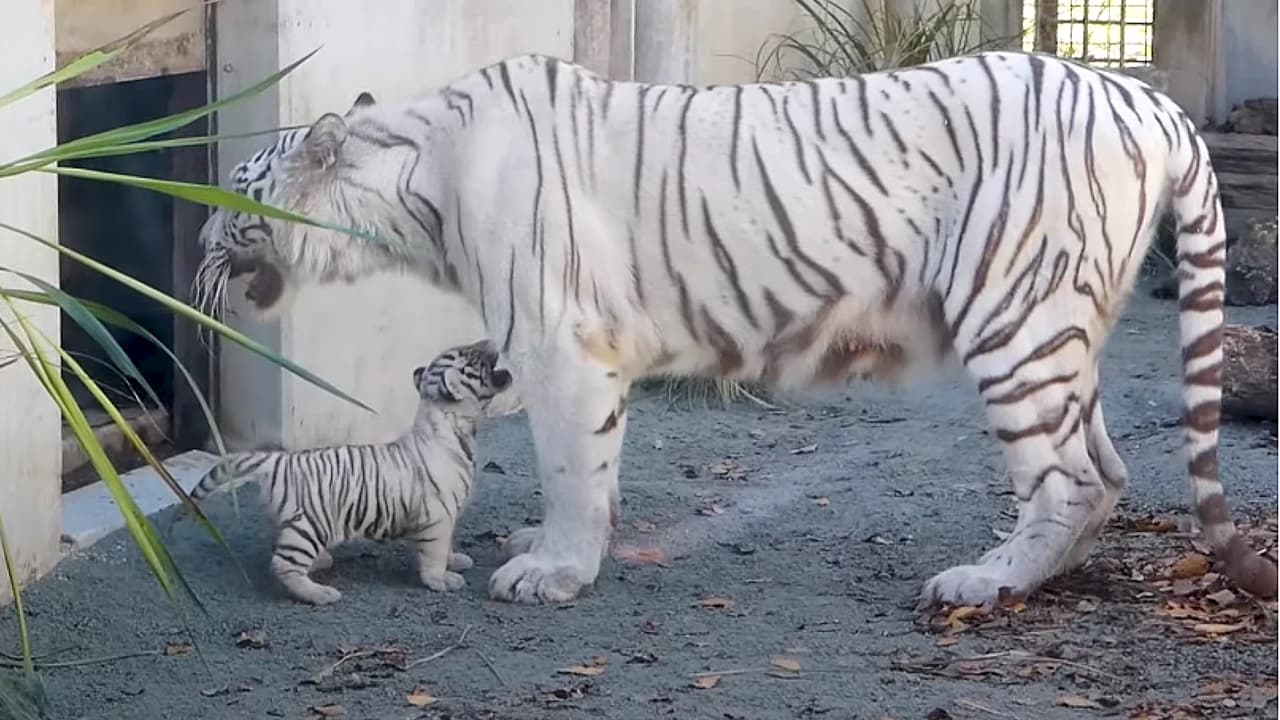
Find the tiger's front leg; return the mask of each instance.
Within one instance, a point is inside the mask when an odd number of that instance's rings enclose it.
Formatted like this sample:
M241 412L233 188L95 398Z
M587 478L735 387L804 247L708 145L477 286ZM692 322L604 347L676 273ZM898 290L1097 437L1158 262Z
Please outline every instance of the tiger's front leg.
M521 390L534 442L543 494L544 524L539 528L526 528L513 535L506 551L516 555L492 574L489 585L492 599L525 603L558 603L574 599L594 582L616 522L620 452L626 424L625 405L629 383L606 361L576 347L575 352L550 354L522 369Z

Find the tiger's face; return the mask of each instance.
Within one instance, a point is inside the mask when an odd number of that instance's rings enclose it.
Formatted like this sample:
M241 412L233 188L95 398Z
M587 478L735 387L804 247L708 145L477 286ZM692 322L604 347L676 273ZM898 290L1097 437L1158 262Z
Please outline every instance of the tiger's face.
M466 345L449 348L438 355L427 365L416 368L413 372L413 381L422 403L453 410L465 415L495 417L520 411L521 407L517 394L511 389L512 377L510 371L498 367L499 355L494 345L488 339Z
M356 273L333 259L338 253L333 236L341 233L304 228L299 239L291 236L294 229L302 226L234 209L217 208L202 226L199 237L204 253L192 287L193 301L200 310L218 319L226 315L228 280L248 274L245 297L252 312L263 319L277 316L290 302L301 262L320 266L305 268L323 282L344 276L349 281ZM370 94L362 91L344 117L328 112L310 126L283 131L274 142L232 168L228 181L232 191L271 206L346 228L362 225L361 218L342 217L350 206L363 207L359 198L352 198L351 187L373 189L368 182L350 182L365 163L356 163L349 157L362 149L346 147L348 138L347 120L376 103Z

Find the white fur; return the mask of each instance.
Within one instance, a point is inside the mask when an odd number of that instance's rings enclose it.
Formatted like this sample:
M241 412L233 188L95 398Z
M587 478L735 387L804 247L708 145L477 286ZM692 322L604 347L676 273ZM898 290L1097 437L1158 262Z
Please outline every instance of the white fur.
M384 267L404 267L462 295L478 308L518 382L531 425L545 502L544 526L512 536L512 558L490 578L490 594L506 601L557 602L573 598L595 580L616 518L619 460L626 419L619 406L632 382L650 374L702 374L803 387L825 368L836 382L855 375L887 380L956 356L982 381L993 427L1012 431L1062 419L1051 431L1003 443L1015 486L1023 500L1016 534L973 564L954 567L925 584L925 601L991 603L1006 589L1024 594L1055 573L1083 561L1123 487L1125 469L1107 437L1097 396L1099 352L1138 272L1161 211L1173 204L1183 254L1209 253L1222 236L1220 224L1189 227L1198 215L1220 215L1203 144L1175 105L1138 81L1043 56L991 53L851 79L704 89L608 82L578 67L540 57L519 57L474 73L408 104L354 106L344 118L327 114L295 149L267 155L275 204L380 238L379 242L312 227L276 228L269 245L248 250L285 269L293 283L356 277ZM1220 307L1182 313L1184 346L1222 322ZM1184 295L1222 279L1221 269L1184 263ZM1004 404L1022 388L1066 374L1070 379ZM1078 331L1045 357L1028 358L1072 328ZM1195 480L1198 500L1222 489L1207 477ZM1187 431L1194 442L1217 445L1214 432ZM1194 188L1181 196L1170 191L1186 174ZM1216 401L1216 389L1195 388Z

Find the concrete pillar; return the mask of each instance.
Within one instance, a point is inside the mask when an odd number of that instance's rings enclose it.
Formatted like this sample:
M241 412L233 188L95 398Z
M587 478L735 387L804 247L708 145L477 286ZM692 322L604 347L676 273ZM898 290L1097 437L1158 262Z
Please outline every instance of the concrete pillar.
M461 75L515 54L540 53L571 60L574 55L576 0L379 0L376 12L349 0L259 0L217 5L217 55L218 93L223 96L249 85L319 46L324 48L267 95L219 113L219 132L225 134L310 122L326 111L345 112L360 91L370 90L379 102L402 100L431 91ZM290 447L387 440L407 428L418 400L410 385L410 372L449 344L473 341L483 335L478 313L459 299L402 274L387 274L350 284L303 287L293 308L280 321L261 325L240 319L235 324L377 410L372 415L254 357L223 344L220 364L219 415L229 444L238 447L276 441ZM261 138L223 142L219 150L219 173L224 179L233 165L266 142ZM595 63L609 58L608 42L589 48ZM592 21L611 28L612 6L597 5L609 18ZM243 285L235 282L229 290L234 299L242 296Z
M1156 13L1153 34L1154 65L1167 73L1167 94L1200 126L1224 104L1222 97L1225 84L1221 45L1223 4L1220 0L1161 0Z
M25 364L21 361L0 368L0 511L20 584L42 575L57 561L61 531L61 420L57 409ZM5 61L0 64L0 92L6 92L52 70L55 63L54 0L26 0L7 5L0 27L0 47L5 48ZM0 219L52 241L57 237L57 182L53 175L31 173L0 181ZM56 144L55 94L51 88L0 109L0 158L13 159ZM56 286L60 277L58 254L10 232L0 231L0 257L8 268L30 273ZM56 308L23 304L17 305L41 331L56 341L59 337L59 314ZM0 605L11 600L8 579L0 565ZM13 348L6 335L0 337L0 357L8 357ZM7 308L0 308L5 323L13 319Z

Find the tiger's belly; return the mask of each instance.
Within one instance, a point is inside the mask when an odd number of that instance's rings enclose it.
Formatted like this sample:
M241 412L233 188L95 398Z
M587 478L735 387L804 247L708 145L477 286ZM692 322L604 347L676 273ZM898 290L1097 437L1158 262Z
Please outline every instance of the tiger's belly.
M703 331L695 337L678 326L673 333L659 321L657 329L661 348L646 375L692 375L763 383L781 389L842 385L856 379L896 384L919 372L930 372L952 359L952 342L936 292L917 297L901 297L887 307L882 299L849 295L813 304L799 312L776 316L771 327L756 329L729 320L719 321L709 312L704 315Z

